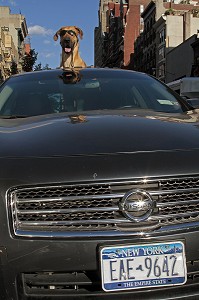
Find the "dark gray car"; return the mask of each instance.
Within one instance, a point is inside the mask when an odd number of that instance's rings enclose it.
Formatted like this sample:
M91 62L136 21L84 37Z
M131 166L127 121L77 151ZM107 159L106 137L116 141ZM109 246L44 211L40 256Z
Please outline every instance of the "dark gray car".
M41 299L168 299L199 299L199 116L197 111L175 94L164 84L145 74L124 70L86 68L81 70L53 70L29 73L12 77L3 84L0 89L0 238L0 299L12 300Z

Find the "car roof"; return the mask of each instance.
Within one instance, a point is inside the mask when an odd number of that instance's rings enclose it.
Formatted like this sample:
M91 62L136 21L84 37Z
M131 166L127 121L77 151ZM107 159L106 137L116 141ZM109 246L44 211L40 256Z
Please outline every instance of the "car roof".
M11 76L12 77L22 77L27 76L40 77L41 74L42 78L45 74L45 76L58 75L62 74L64 72L79 72L82 74L94 74L98 75L107 74L111 75L111 74L117 77L118 75L118 77L128 73L129 74L133 75L149 76L147 74L131 70L122 69L116 68L102 68L86 67L86 68L79 69L81 68L73 69L61 69L61 68L46 70L37 71L27 72L22 73Z

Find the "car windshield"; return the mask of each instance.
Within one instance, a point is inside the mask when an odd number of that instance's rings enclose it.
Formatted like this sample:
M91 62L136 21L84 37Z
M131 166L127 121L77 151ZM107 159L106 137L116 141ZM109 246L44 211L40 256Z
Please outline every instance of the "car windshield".
M110 71L105 69L102 71L93 70L85 70L78 71L64 70L34 72L27 74L12 77L1 86L0 93L0 116L6 118L16 118L47 114L66 112L81 112L97 110L123 110L141 109L172 113L176 113L185 111L189 109L188 104L175 94L168 87L157 80L145 74L124 70L120 71L114 70Z

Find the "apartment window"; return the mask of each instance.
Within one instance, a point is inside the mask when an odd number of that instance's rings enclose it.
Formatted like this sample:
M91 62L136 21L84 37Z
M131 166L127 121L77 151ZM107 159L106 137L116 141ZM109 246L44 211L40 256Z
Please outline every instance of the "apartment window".
M161 66L160 64L158 71L159 71L158 74L159 72L159 77L164 77L165 73L165 65L163 64Z
M9 27L4 26L0 28L3 30L1 31L7 31L8 32L9 31Z
M165 47L161 47L159 50L159 56L158 57L159 61L163 60L165 57Z
M165 29L162 29L159 33L159 42L160 44L165 42Z

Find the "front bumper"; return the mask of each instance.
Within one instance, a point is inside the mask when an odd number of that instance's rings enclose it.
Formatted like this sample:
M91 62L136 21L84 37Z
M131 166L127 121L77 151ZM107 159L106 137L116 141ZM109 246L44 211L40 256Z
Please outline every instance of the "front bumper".
M97 298L104 299L108 298L115 299L176 299L180 298L187 299L198 299L199 295L199 256L198 245L199 231L188 231L185 233L171 234L166 236L162 235L139 238L129 238L102 240L53 240L24 240L14 239L10 240L9 245L3 245L0 247L1 261L0 271L1 281L1 300L6 299L22 300L31 299L71 299L92 299ZM186 285L172 287L148 288L116 292L103 292L101 284L99 248L105 246L133 244L139 244L163 242L169 241L183 241L185 244L188 278Z

